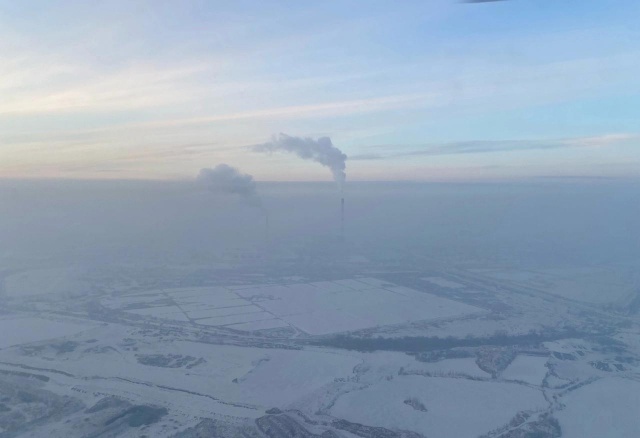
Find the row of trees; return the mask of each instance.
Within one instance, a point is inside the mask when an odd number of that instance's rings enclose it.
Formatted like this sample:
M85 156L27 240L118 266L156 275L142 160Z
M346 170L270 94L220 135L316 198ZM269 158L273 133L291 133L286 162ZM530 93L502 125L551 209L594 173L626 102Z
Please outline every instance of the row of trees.
M499 331L488 337L478 337L468 336L464 338L445 337L415 337L389 338L377 337L365 338L346 335L338 335L334 337L314 340L310 341L310 344L365 352L381 350L385 351L420 352L465 347L496 346L534 346L544 342L566 338L577 337L580 333L572 327L564 330L539 332L534 330L526 334L511 335L504 331Z

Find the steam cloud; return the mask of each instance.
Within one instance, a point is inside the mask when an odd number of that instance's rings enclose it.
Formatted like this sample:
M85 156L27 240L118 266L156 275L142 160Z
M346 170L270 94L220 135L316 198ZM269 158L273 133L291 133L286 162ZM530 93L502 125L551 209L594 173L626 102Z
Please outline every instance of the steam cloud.
M333 145L329 137L322 137L315 140L311 138L294 137L282 133L277 136L273 136L271 142L252 146L253 152L273 152L282 151L292 153L303 159L314 161L330 169L334 179L342 191L346 178L346 165L347 155Z
M241 196L249 203L258 207L262 208L262 204L256 189L256 183L251 175L242 173L237 169L226 164L220 164L213 168L205 168L201 169L196 179L198 183L215 193L232 194Z
M222 163L213 168L205 168L201 169L196 179L198 183L215 193L238 195L242 197L251 205L260 209L264 215L265 221L265 240L269 243L269 213L263 205L256 188L256 183L251 175L242 173L237 169L226 164Z

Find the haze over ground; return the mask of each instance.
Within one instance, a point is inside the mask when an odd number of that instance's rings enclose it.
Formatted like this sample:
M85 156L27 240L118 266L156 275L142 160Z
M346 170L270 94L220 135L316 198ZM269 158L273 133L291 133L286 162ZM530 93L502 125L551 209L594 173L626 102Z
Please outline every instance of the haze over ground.
M485 254L498 260L539 265L575 263L596 264L639 257L640 245L635 228L640 212L638 183L614 181L573 181L539 180L516 183L449 184L397 183L352 183L348 185L346 228L348 246L395 251L409 248L434 258ZM2 253L16 256L51 257L83 261L87 255L117 257L143 261L145 257L165 257L179 261L190 261L191 253L212 254L221 249L264 247L264 220L259 210L239 197L223 193L212 193L195 182L113 181L49 181L5 181L0 184L0 235L4 243ZM272 245L322 244L326 238L336 239L339 232L339 196L333 183L257 183L262 205L270 212Z

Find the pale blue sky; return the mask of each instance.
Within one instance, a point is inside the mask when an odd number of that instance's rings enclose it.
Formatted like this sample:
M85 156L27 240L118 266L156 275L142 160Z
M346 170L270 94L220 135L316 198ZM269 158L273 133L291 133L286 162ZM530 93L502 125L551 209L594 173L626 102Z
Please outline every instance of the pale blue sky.
M193 178L199 169L226 161L263 180L329 180L327 170L288 156L252 154L246 146L264 142L277 132L300 136L329 136L348 156L348 180L462 180L557 176L639 177L640 173L640 5L638 1L516 0L467 5L454 0L390 1L152 1L62 2L0 0L0 177L129 178Z

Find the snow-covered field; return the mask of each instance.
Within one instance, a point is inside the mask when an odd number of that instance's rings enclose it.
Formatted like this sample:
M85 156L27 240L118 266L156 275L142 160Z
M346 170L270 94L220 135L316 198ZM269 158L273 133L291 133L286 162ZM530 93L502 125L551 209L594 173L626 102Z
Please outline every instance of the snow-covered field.
M237 324L248 323L262 321L266 321L275 319L271 313L261 311L255 312L243 314L238 314L199 319L198 324L214 326L233 326Z
M635 380L612 378L605 378L571 392L562 398L562 402L567 406L555 413L560 422L563 438L605 437L610 438L621 438L640 437L640 383Z
M578 268L565 268L547 269L535 271L507 270L481 270L481 274L499 280L504 280L527 285L563 298L595 304L617 303L624 299L636 289L640 281L640 276L637 263L598 267Z
M42 295L51 298L55 295L60 295L69 297L85 293L87 292L88 284L80 278L80 272L72 268L49 268L24 271L11 275L4 279L5 294L10 297L20 298L31 296Z
M523 355L518 355L513 361L502 373L501 377L506 380L522 381L534 385L541 385L544 378L548 370L545 366L547 362L547 357Z
M289 285L258 287L236 291L239 295L251 301L276 316L285 320L305 332L317 335L356 330L383 325L397 324L421 320L457 317L483 311L478 308L423 292L419 292L408 288L386 284L376 279L352 279L339 281Z
M17 316L0 317L0 348L40 341L75 334L96 326L94 324L72 320L58 320L46 318Z
M465 286L461 284L441 277L423 277L422 280L424 280L435 285L443 287L455 289L462 288Z
M104 340L76 347L75 351L67 354L67 360L56 361L55 368L71 375L84 382L81 386L87 390L96 391L104 386L103 381L128 381L141 388L155 387L159 390L188 392L222 400L226 403L238 403L235 415L254 415L251 411L255 409L259 411L273 407L285 407L289 404L338 378L349 377L360 360L357 356L346 353L336 354L318 351L280 350L216 345L188 342L173 342L169 345L162 342L137 342L135 352L122 348L122 342L134 335L121 327L113 326L90 334ZM160 362L168 354L194 358L190 362L197 364L190 368L153 365ZM29 365L44 369L50 366L57 353L51 353L51 357L34 357L28 359ZM229 414L229 407L225 404L209 402L211 413ZM25 357L4 355L16 364L24 361ZM148 402L163 402L152 398L153 391L148 391ZM148 363L140 362L139 358L149 358ZM111 347L101 351L96 347ZM93 383L94 376L102 376Z
M301 398L338 378L346 378L352 375L354 367L361 362L357 355L344 354L334 354L316 351L277 351L265 353L257 366L239 380L238 388L239 392L239 400L260 405L266 408L275 406L283 408Z
M637 436L634 406L638 406L637 328L632 314L620 316L588 293L583 297L564 282L624 285L623 280L591 278L587 272L565 270L529 271L486 270L475 282L472 274L433 270L405 274L371 272L338 280L312 281L313 275L296 278L221 275L210 283L230 286L179 286L208 284L202 277L182 277L177 281L131 282L131 289L121 289L86 278L103 296L87 295L85 301L68 298L86 289L75 270L41 270L16 273L6 278L2 296L12 313L0 318L0 378L37 380L43 390L82 401L88 407L110 395L134 404L161 406L171 412L161 423L148 429L130 429L139 435L164 436L206 418L256 425L272 407L285 411L281 414L270 414L308 428L320 435L324 426L343 436L351 436L338 423L342 418L364 428L357 433L374 433L366 427L382 427L374 432L385 435L408 429L429 438L474 437L487 433L550 433L557 418L564 436ZM529 340L505 347L493 346L496 356L488 357L485 346L461 345L460 339L486 337L490 343L497 332L516 338L533 330L555 340L533 345ZM615 318L627 318L616 338L580 334L582 317L614 326ZM427 338L451 338L451 343L431 350ZM372 351L348 350L360 340L372 340ZM308 335L328 335L357 331L343 337L312 338ZM565 326L577 327L571 338L561 337ZM504 352L506 369L492 367ZM558 299L548 293L579 299L582 303ZM410 345L425 338L425 352ZM55 424L58 431L65 431L67 418ZM291 417L306 415L314 424ZM584 412L599 413L584 421ZM397 337L399 349L388 341ZM398 278L396 285L383 278Z
M616 303L625 298L634 289L634 283L628 283L611 273L606 272L585 273L581 272L574 275L566 274L554 281L547 291L556 295L566 298L596 304Z
M266 319L268 320L253 321L244 323L234 324L233 328L237 330L248 331L253 331L280 328L291 327L287 323L279 319Z
M105 299L102 304L109 308L125 310L130 313L180 321L190 320L198 324L210 326L226 326L240 330L254 330L292 326L312 335L321 335L424 320L449 318L484 312L482 309L427 293L395 285L373 278L352 279L284 285L251 286L230 288L214 287L157 290L140 294Z
M541 391L515 384L491 382L482 382L463 379L439 378L416 376L399 376L389 381L384 381L359 391L353 391L339 398L331 410L331 414L353 422L384 427L391 429L402 429L415 431L434 438L444 438L455 437L459 438L474 437L504 425L520 411L543 409L548 406ZM424 405L426 412L418 410L404 402L413 398Z

